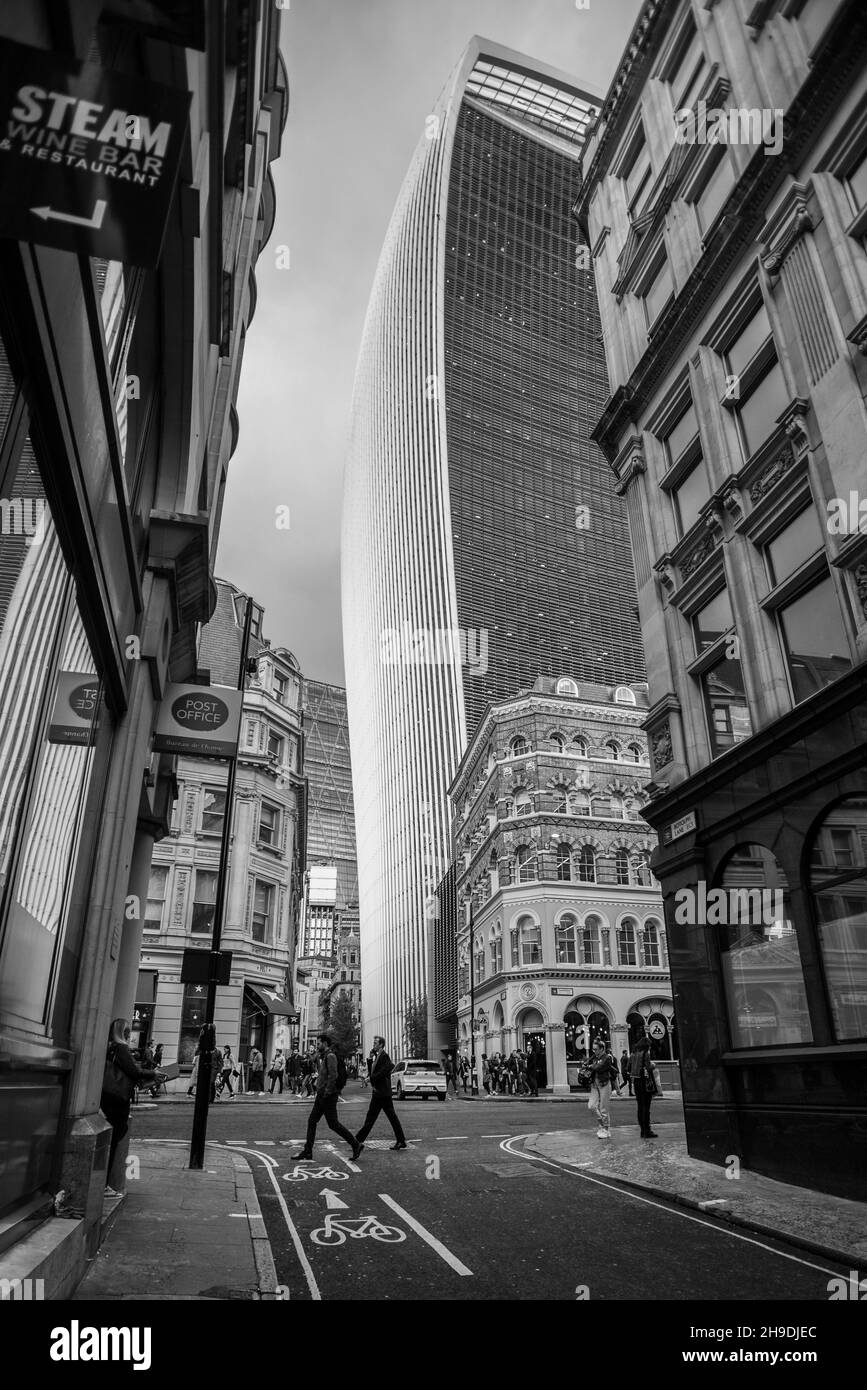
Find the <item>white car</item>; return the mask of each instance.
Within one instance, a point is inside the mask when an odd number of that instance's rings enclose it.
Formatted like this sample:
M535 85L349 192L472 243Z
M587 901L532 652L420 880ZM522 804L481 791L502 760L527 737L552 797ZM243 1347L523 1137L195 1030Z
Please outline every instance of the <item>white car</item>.
M402 1059L397 1062L391 1076L392 1093L399 1101L414 1095L425 1099L435 1095L440 1102L446 1101L447 1085L445 1073L442 1063L429 1059Z

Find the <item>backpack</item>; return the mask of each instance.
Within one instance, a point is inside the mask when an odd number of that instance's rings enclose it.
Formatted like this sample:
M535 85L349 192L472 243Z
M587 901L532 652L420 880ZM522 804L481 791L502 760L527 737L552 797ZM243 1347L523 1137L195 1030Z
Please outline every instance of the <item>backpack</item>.
M337 1054L337 1074L336 1089L338 1093L345 1087L347 1079L347 1070L345 1060L341 1054Z

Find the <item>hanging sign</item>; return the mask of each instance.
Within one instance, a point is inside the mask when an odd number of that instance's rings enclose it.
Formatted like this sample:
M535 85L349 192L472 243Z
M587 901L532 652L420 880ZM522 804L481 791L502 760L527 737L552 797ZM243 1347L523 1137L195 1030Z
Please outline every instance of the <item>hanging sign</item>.
M91 673L58 672L57 691L47 737L49 743L89 746L93 741L100 698L100 679Z
M153 745L154 752L184 753L199 757L231 758L236 756L239 736L242 692L221 687L216 688L188 685L168 684L159 711Z
M191 93L94 65L79 63L45 51L2 40L0 44L0 235L143 267L154 267L158 262L187 127Z

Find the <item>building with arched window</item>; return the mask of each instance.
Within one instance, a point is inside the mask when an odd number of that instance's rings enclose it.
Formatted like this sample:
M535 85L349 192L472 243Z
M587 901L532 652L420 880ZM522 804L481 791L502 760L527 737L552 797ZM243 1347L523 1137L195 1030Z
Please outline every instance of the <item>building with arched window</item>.
M690 1154L721 1164L732 1153L772 1177L851 1197L863 1196L867 1093L867 975L865 770L867 766L867 530L863 521L867 440L867 16L863 0L645 0L595 129L585 148L575 219L591 246L612 392L592 431L613 469L612 489L627 501L649 687L646 725L653 766L645 817L661 837L653 868L663 888L683 1056L684 1113ZM718 130L699 133L704 112L716 116L774 115L775 133L717 144Z
M544 678L512 700L489 706L451 786L457 903L457 961L465 961L448 1009L458 1046L467 1051L474 1019L477 1055L535 1046L544 1058L546 1088L561 1092L576 1089L579 1064L596 1037L602 1037L618 1056L645 1029L668 1085L677 1084L678 1041L670 988L661 896L648 864L656 842L639 816L649 769L642 725L648 706L643 686L629 687L636 706L615 697L615 688ZM612 758L612 748L637 750L633 757ZM468 906L472 902L472 973Z

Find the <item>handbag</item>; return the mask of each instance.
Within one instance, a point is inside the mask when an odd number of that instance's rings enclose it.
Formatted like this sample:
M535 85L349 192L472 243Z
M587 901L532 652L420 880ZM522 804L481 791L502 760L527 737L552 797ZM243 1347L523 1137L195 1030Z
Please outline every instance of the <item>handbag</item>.
M116 1060L116 1053L114 1047L110 1047L106 1057L102 1089L103 1093L120 1100L125 1101L131 1100L133 1089L133 1082L120 1067Z

